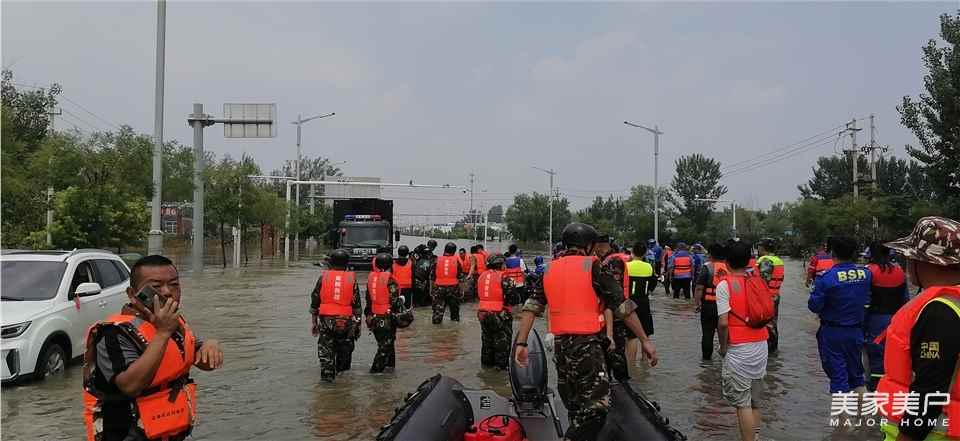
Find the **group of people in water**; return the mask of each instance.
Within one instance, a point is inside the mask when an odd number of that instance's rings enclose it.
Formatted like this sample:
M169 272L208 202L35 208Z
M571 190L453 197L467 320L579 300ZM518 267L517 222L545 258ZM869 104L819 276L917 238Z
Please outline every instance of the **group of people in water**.
M333 381L338 373L350 368L354 345L364 321L379 344L370 372L384 372L396 367L395 331L413 323L412 306L418 289L416 265L426 263L434 324L440 324L448 308L453 321L460 320L459 301L476 298L482 344L481 365L501 369L528 364L527 341L537 316L546 315L556 364L558 391L570 417L566 440L596 440L610 407L611 381L626 381L639 353L651 367L658 363L649 297L659 281L669 285L675 297L691 295L701 318L703 359L713 357L713 336L718 333L722 395L736 410L742 441L759 439L760 407L768 354L776 351L779 292L785 276L783 261L773 254L773 242L761 241L754 259L751 244L736 240L708 246L678 244L669 254L654 243L637 243L629 249L619 248L588 224L570 223L562 232L563 249L547 264L541 260L530 270L514 245L505 254L489 254L478 245L467 254L448 242L440 256L431 257L435 241L411 252L401 246L397 258L385 253L375 256L363 291L345 250L334 250L310 295L311 333L317 337L322 381ZM960 439L960 424L949 423L960 416L960 382L956 381L960 348L960 222L942 217L921 218L909 236L891 242L871 244L866 253L867 266L858 265L859 245L851 238L833 237L810 259L805 280L811 288L807 307L821 318L816 339L823 368L830 380L830 392L873 400L883 414L882 429L887 441ZM180 440L188 437L195 421L197 398L190 368L219 369L224 357L217 342L197 337L179 314L180 278L172 262L161 256L147 256L133 265L128 293L130 303L118 314L90 329L84 359L84 415L88 440ZM921 404L904 413L904 395ZM907 280L922 290L912 298L907 291ZM870 357L866 373L860 357L864 349ZM519 314L518 332L513 335L513 313Z

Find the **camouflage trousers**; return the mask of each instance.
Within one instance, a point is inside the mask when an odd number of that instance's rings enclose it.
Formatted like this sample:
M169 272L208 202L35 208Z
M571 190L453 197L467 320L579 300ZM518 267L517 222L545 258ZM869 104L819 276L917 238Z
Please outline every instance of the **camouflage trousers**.
M483 311L478 311L478 317L481 327L481 366L493 366L506 370L509 362L512 338L512 314L508 311L495 312Z
M614 379L620 382L624 382L630 379L628 366L628 362L626 358L625 347L628 338L635 338L633 334L622 320L614 320L613 334L615 349L606 351L606 361L609 368Z
M460 311L461 295L458 284L450 286L435 286L432 295L432 324L438 324L442 323L446 309L449 305L450 313L450 317L451 321L460 322Z
M357 329L351 317L320 316L319 321L319 333L317 347L317 351L321 367L321 380L332 381L339 372L349 370L352 363L352 355L355 345L355 338Z
M394 368L396 364L395 346L396 334L396 329L393 323L393 317L390 315L375 315L368 324L377 342L378 347L370 371L372 373L379 373L384 371L386 367Z
M570 422L565 438L571 441L594 440L603 426L610 406L611 396L609 380L606 372L605 355L609 343L605 335L599 333L592 335L556 335L554 354L558 377L557 384L559 394L563 403L567 409Z

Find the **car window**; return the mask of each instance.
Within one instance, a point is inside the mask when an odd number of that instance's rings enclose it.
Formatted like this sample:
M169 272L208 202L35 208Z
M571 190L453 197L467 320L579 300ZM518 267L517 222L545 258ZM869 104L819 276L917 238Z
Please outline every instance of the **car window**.
M128 270L121 262L117 261L111 261L112 263L116 268L120 275L122 279L122 281L125 281L129 279L129 272Z
M107 260L99 259L93 261L98 273L100 281L102 287L113 287L123 282L123 278L111 261Z
M75 293L78 286L83 283L98 282L90 265L91 261L85 261L78 264L73 276L69 293L71 294Z
M27 261L4 261L0 273L0 289L2 293L3 300L47 300L56 297L61 282L67 265L61 262Z

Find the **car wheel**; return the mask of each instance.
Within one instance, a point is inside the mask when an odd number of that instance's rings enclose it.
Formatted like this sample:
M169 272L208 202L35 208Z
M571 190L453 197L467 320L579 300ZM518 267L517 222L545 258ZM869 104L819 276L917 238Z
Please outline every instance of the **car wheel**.
M67 362L66 351L59 343L53 342L49 342L44 345L39 356L35 370L35 375L37 379L42 379L52 375L60 374L64 372L66 367Z

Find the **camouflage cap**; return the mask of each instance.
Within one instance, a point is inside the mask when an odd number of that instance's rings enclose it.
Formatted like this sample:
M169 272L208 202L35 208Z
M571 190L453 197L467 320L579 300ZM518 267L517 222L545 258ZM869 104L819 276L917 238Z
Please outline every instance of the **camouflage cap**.
M960 222L942 217L924 217L918 221L912 233L908 236L885 244L888 247L902 253L908 258L943 266L960 264Z

